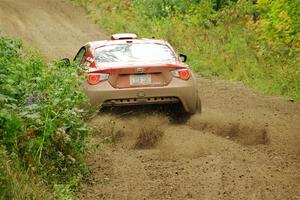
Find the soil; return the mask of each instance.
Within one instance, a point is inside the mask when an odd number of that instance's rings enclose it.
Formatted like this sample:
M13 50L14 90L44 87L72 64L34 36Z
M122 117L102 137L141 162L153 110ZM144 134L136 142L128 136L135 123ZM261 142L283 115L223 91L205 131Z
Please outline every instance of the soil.
M25 44L39 49L43 55L50 60L68 57L73 58L81 46L82 46L87 42L107 38L107 34L102 30L99 29L86 15L84 10L77 6L72 5L69 1L57 0L0 0L0 34L3 34L13 38L20 38L24 40Z
M87 184L83 185L77 195L79 199L148 199L152 200L163 199L223 199L227 200L238 199L261 200L300 200L300 102L291 101L284 97L263 95L246 88L240 83L217 80L209 80L199 76L198 81L199 90L203 106L202 114L196 114L187 121L173 120L167 113L154 109L134 108L129 110L105 111L94 117L89 123L95 135L90 139L86 159L91 171L91 176ZM0 0L0 29L3 34L24 39L25 43L36 47L49 59L73 56L82 44L91 40L108 38L107 34L86 17L84 10L68 2L56 0Z

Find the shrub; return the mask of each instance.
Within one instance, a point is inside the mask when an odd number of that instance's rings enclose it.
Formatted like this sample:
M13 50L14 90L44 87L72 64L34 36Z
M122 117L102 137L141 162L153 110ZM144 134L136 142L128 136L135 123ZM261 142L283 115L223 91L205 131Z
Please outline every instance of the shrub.
M300 1L288 0L278 0L274 1L266 0L258 0L258 8L260 12L261 17L259 29L262 33L262 38L266 39L270 42L274 43L275 45L279 45L283 44L289 46L293 45L300 48L300 42L299 44L300 36Z
M36 53L29 52L24 50L20 41L14 41L0 36L0 145L5 146L7 158L19 164L22 169L26 169L33 173L41 176L45 182L50 184L55 183L69 184L75 186L86 171L84 165L81 161L81 156L84 150L84 141L87 134L88 130L84 122L87 112L81 108L87 103L86 98L80 86L81 81L77 74L75 67L69 67L60 62L47 65L43 59ZM17 157L12 160L12 156Z

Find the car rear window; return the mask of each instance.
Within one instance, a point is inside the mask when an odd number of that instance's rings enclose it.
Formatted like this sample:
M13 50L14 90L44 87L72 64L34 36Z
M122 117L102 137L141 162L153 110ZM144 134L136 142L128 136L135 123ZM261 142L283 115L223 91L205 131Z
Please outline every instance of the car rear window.
M147 43L127 43L125 44L109 45L101 47L95 49L95 60L97 64L112 63L118 63L122 62L128 63L143 62L166 63L173 63L177 60L172 50L168 46L163 44Z

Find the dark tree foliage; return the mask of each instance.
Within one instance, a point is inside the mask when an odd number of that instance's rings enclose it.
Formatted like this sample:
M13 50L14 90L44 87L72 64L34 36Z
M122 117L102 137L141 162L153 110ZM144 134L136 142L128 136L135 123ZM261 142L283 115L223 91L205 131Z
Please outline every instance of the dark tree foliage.
M213 6L216 11L217 11L226 6L226 5L230 5L231 3L235 3L238 1L236 0L214 0L214 6Z

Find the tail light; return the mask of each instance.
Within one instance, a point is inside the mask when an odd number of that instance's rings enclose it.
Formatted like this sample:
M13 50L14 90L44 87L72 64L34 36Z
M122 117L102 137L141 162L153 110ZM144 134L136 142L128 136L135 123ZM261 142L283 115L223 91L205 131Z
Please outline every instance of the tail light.
M175 77L179 78L183 80L188 80L190 77L190 73L189 69L177 69L179 70L175 70L171 71L172 75Z
M92 73L94 74L89 74L88 79L88 83L92 85L95 85L102 81L108 80L109 76L109 74L103 73Z

